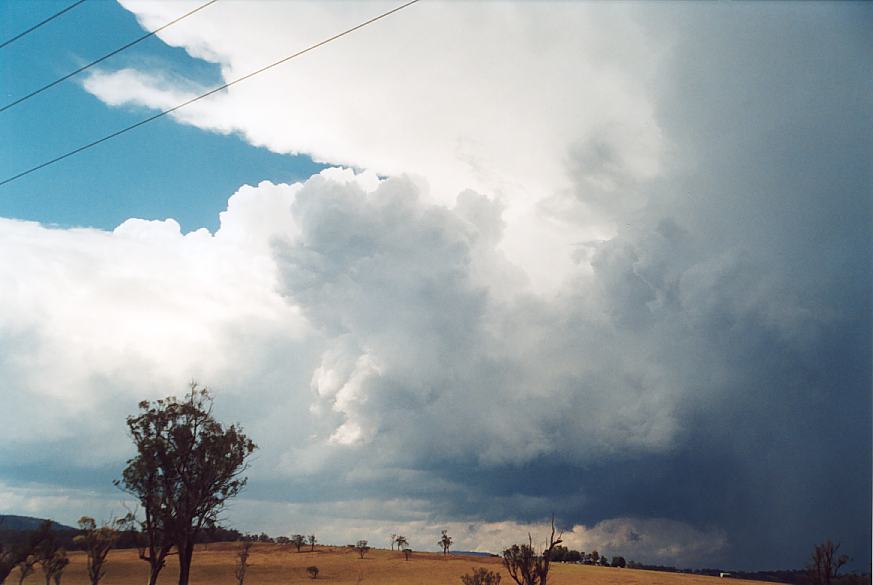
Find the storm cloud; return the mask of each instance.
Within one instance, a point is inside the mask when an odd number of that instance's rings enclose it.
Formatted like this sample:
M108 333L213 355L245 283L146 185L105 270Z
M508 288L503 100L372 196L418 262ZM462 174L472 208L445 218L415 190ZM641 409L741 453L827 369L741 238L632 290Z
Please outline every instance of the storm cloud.
M451 527L461 547L492 550L515 541L555 512L572 545L645 561L752 568L799 566L814 542L833 537L862 565L869 560L871 395L870 80L863 55L870 55L871 10L858 5L563 6L590 38L564 31L538 60L534 49L558 23L540 10L527 22L522 8L490 4L462 9L474 22L485 13L528 43L519 72L497 70L468 86L476 71L466 60L449 87L482 96L545 61L555 66L540 75L556 83L511 95L506 116L475 118L501 105L483 98L468 109L450 99L434 118L395 128L388 113L357 123L352 102L312 104L314 118L337 110L348 124L313 138L296 116L274 125L235 115L255 97L234 91L179 120L211 131L234 132L278 152L299 152L373 171L331 168L301 184L245 186L231 197L217 232L180 233L178 223L129 220L114 231L62 230L8 219L0 225L0 266L0 371L10 387L0 437L64 473L123 463L121 417L139 399L181 390L193 376L217 388L219 412L237 416L261 446L247 494L230 512L235 524L279 533L302 524L340 542L403 528L427 548L440 527ZM111 105L161 105L183 88L153 71L96 73L85 87ZM224 66L228 77L260 56L218 48L221 35L207 26L161 38ZM22 502L30 472L6 463L3 501ZM385 96L423 91L385 82L382 70L350 80ZM57 443L74 439L107 446L84 461L58 455ZM342 81L327 57L304 67L297 81ZM160 17L166 5L129 3L144 24ZM26 417L54 429L46 438L30 436L20 422ZM106 417L84 431L78 424L98 403ZM460 143L454 132L474 118L475 139ZM448 4L429 8L438 19L458 19ZM474 49L485 41L463 27L459 34ZM398 108L398 120L418 119L417 108ZM409 52L433 59L429 42ZM323 8L333 25L344 19Z

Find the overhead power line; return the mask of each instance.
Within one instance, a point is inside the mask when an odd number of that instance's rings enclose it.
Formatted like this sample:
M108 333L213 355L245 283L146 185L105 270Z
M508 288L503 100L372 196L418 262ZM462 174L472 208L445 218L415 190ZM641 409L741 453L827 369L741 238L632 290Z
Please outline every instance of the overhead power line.
M421 0L412 0L406 3L370 19L364 22L263 67L179 104L87 144L79 147L55 158L25 170L0 182L0 186L4 185L62 160L114 138L202 99L282 64L382 19L420 1Z
M84 2L86 0L78 0L60 11L13 37L0 44L0 49L4 48L8 45L30 33L54 19L71 10Z
M188 17L219 0L211 0L198 7L130 42L69 73L3 106L0 110L2 112L26 100L31 98L56 85L117 54L131 47Z

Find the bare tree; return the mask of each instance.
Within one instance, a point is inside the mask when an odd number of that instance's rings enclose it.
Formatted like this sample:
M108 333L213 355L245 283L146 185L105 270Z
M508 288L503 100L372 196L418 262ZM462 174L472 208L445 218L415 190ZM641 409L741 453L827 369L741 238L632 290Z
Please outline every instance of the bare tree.
M830 585L837 578L840 568L849 562L850 558L844 554L838 556L838 551L840 547L839 543L835 544L829 540L824 543L815 546L814 550L810 558L810 563L807 568L811 580L813 585Z
M390 545L392 552L394 549L394 545L395 547L397 535L394 533L392 533L390 539Z
M141 549L143 558L151 564L149 585L153 585L173 546L179 554L179 585L188 585L195 541L201 530L214 525L227 500L237 495L244 487L247 479L241 476L246 468L246 460L257 446L235 425L225 427L212 417L212 399L207 391L192 383L190 394L183 402L171 397L151 403L147 401L139 402L140 414L126 418L128 428L137 450L136 456L129 460L120 480L116 482L123 490L137 498L145 513L142 533L147 542Z
M441 537L437 544L441 546L445 557L447 555L450 548L453 543L453 539L447 534L447 530L441 530Z
M244 585L245 577L249 566L251 566L248 560L250 554L250 550L254 544L252 540L246 539L241 542L240 549L237 555L237 563L235 569L235 577L238 585Z
M107 556L110 550L115 544L119 537L119 528L123 527L125 520L117 520L110 523L105 523L98 528L95 521L92 517L82 516L78 522L81 533L74 538L74 542L79 545L85 550L87 557L87 571L91 585L98 585L105 573L105 565Z
M555 538L555 523L553 515L551 522L551 531L548 543L541 554L537 554L533 544L531 534L528 535L529 543L520 545L517 544L503 551L503 564L512 579L519 585L547 585L551 554L554 548L562 542L561 533Z
M360 556L361 559L363 559L365 555L370 549L368 545L368 540L358 540L354 548Z
M482 567L474 569L473 573L464 575L460 577L461 581L463 585L500 585L501 579L500 573L489 571Z
M317 541L316 537L313 533L313 535L309 535L307 539L310 546L310 551L312 552L314 551L314 547Z

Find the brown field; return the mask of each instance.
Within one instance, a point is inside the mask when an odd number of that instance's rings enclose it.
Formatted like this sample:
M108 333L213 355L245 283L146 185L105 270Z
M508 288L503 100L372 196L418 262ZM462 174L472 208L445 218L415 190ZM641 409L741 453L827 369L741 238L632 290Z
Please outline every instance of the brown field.
M267 585L317 583L342 585L460 585L460 576L480 566L503 573L503 583L514 585L497 558L451 555L446 559L439 553L414 553L409 562L405 561L400 553L386 550L371 550L363 560L352 549L317 546L314 552L303 551L298 554L293 547L268 544L257 544L253 547L246 581L246 585ZM721 585L727 582L719 578L615 568L554 564L549 583L555 585L610 585L614 584L643 585ZM231 543L216 543L208 546L208 551L198 544L192 566L192 585L236 585L233 576L238 545ZM138 559L134 550L118 550L110 552L105 579L100 584L111 585L140 585L146 582L146 563ZM72 552L70 564L63 576L62 585L87 585L84 553ZM177 557L171 557L158 582L162 585L173 585L177 579ZM305 567L315 565L321 570L315 582L305 574ZM42 585L43 575L38 571L24 582L28 585ZM729 583L748 584L761 582L731 579ZM17 583L17 575L14 571L7 582Z

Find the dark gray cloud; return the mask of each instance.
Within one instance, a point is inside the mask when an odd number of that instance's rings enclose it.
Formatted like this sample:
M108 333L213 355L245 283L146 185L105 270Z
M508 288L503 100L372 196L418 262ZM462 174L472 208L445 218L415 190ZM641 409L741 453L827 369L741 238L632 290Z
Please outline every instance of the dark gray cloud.
M640 186L622 178L608 151L591 144L570 153L578 174L577 190L560 195L613 218L620 227L617 238L588 246L593 273L581 270L556 298L517 297L506 304L475 277L484 244L476 239L481 227L462 213L418 204L412 186L390 181L373 196L301 192L294 212L308 227L301 244L283 253L288 294L337 340L328 361L358 383L337 409L337 424L346 424L379 455L365 455L367 464L396 464L448 482L445 492L401 483L404 489L430 500L447 518L534 521L557 509L566 523L593 523L623 515L670 519L726 530L728 545L705 560L747 567L798 566L814 541L834 537L863 565L870 551L870 146L870 85L862 54L869 54L869 11L852 6L842 10L815 6L660 8L653 17L678 39L668 81L660 85L659 116L676 156L665 179ZM607 196L632 188L642 205L610 205ZM390 473L384 481L368 482L377 494L396 480Z

